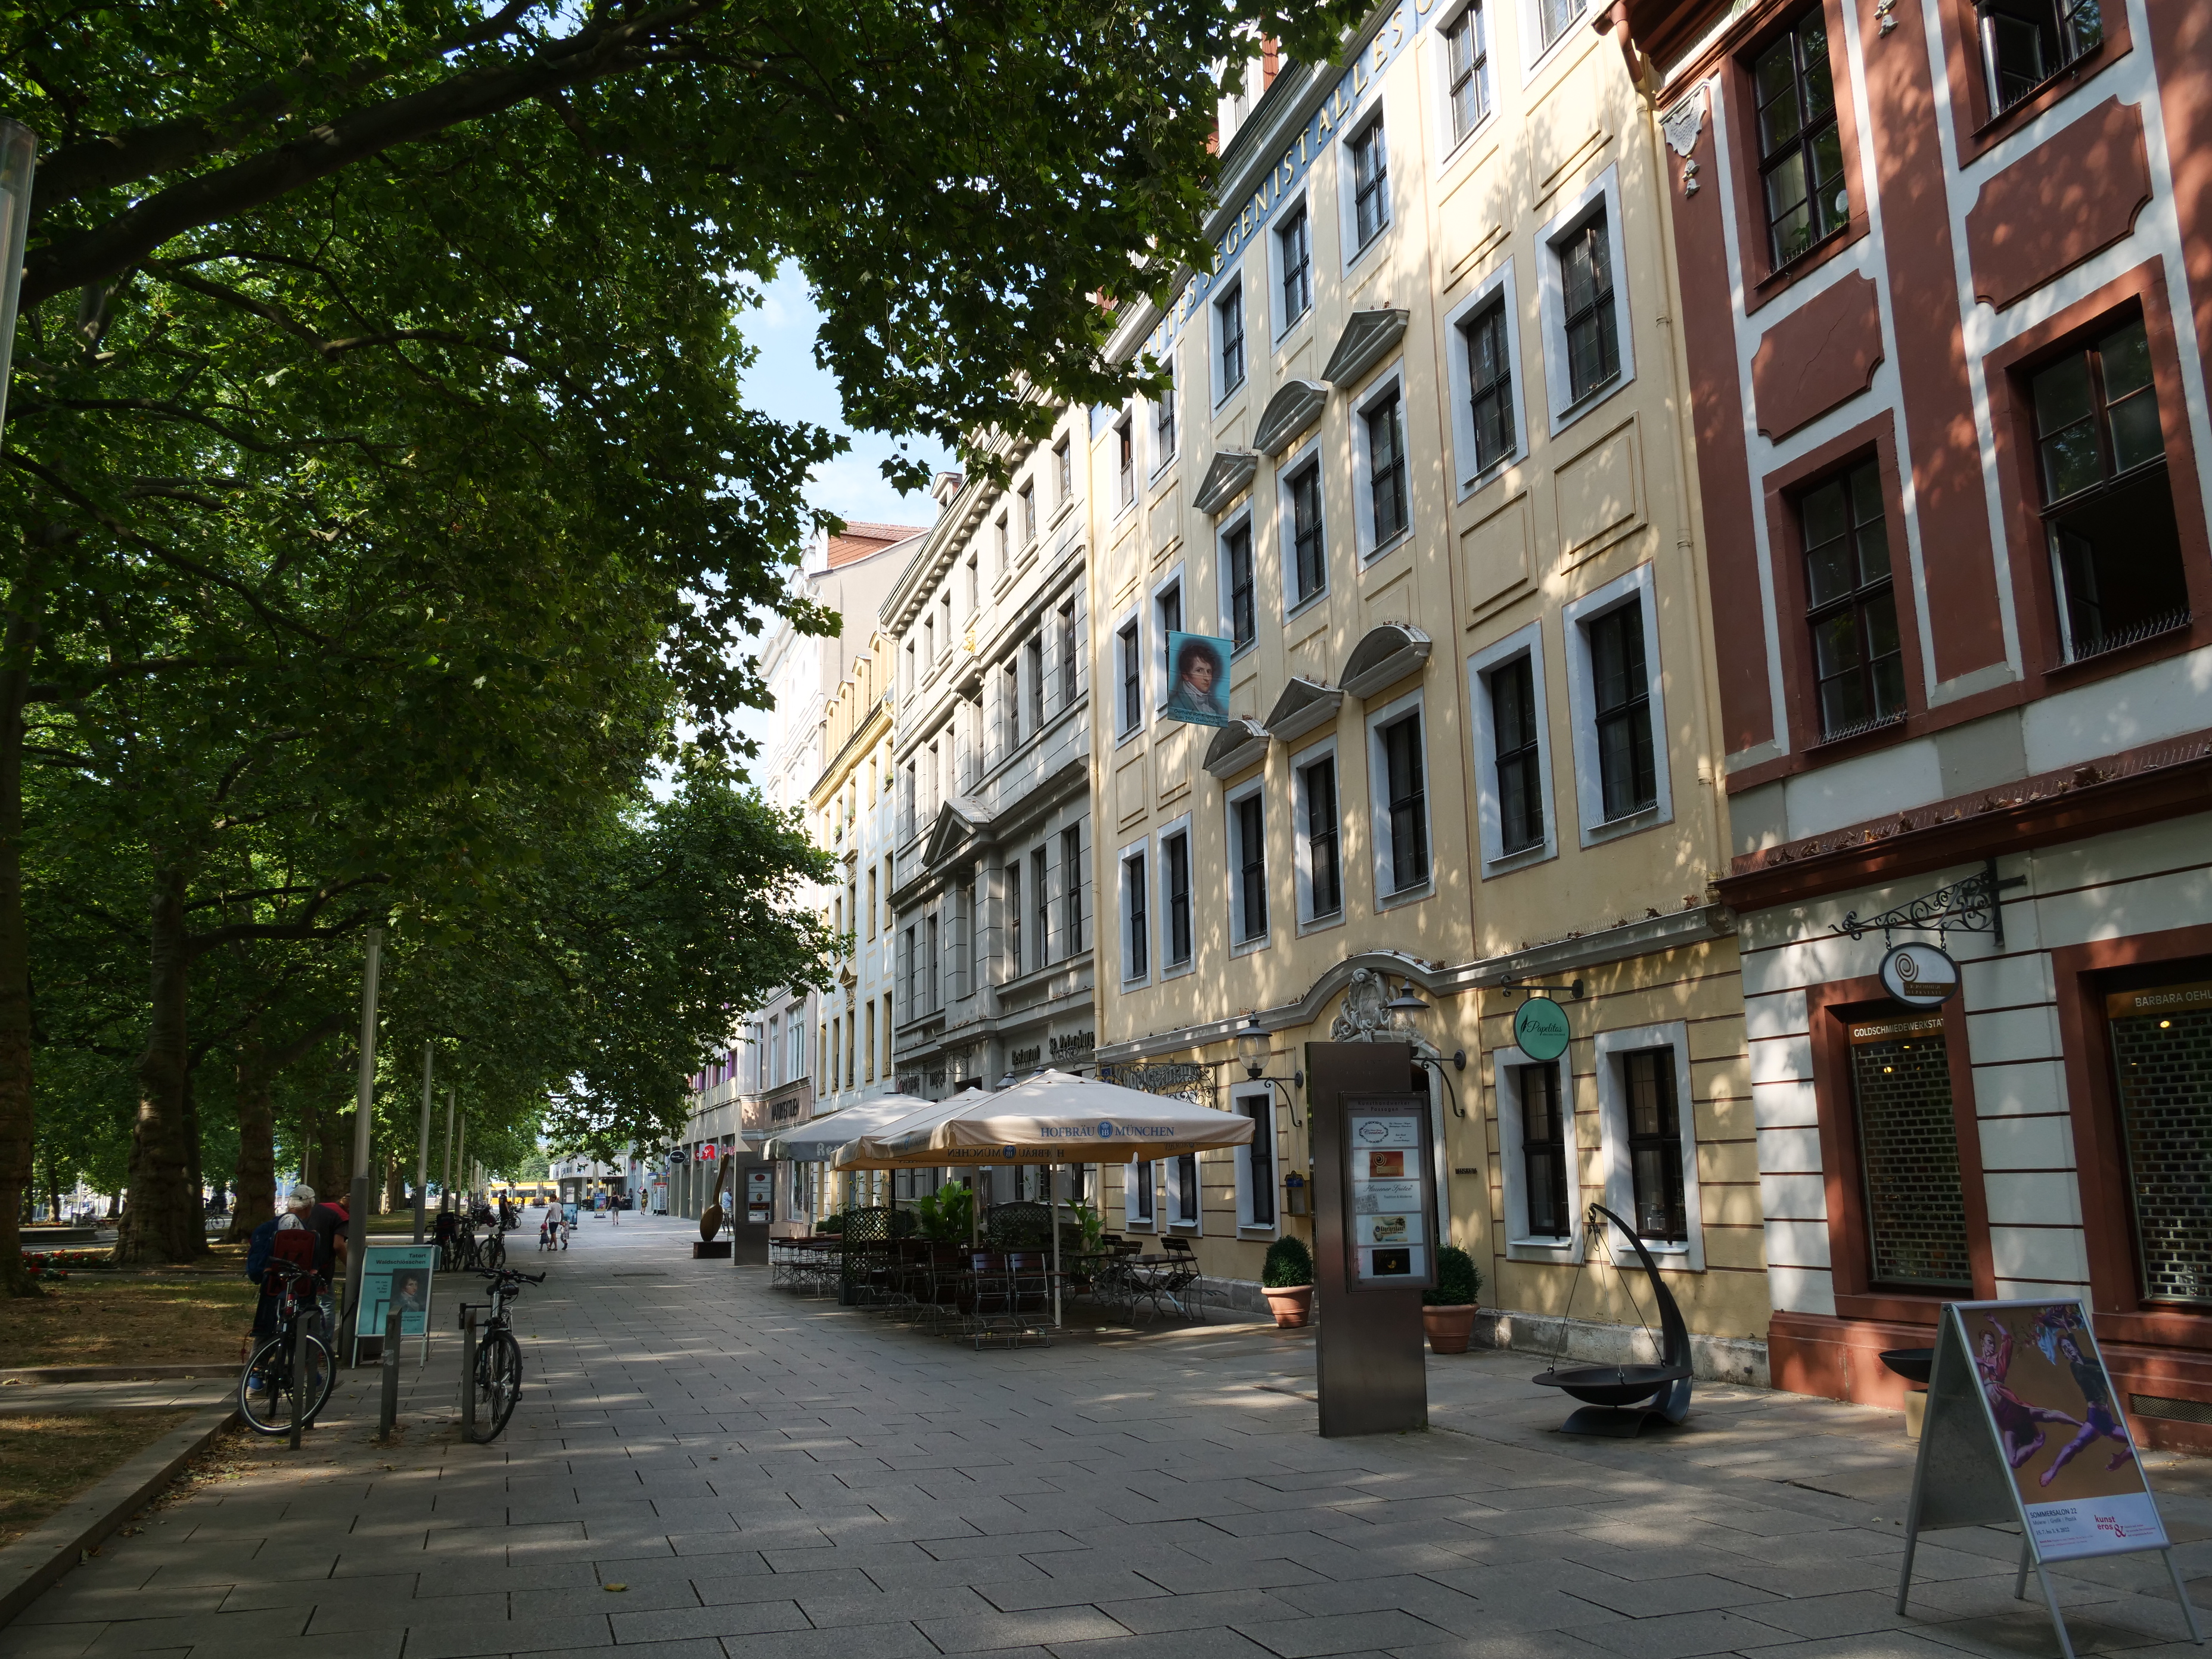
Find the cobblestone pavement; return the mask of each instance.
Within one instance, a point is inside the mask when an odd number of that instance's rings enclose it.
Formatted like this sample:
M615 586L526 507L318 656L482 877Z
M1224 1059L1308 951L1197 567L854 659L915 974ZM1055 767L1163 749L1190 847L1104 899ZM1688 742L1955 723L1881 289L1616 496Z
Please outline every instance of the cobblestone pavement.
M1073 1337L1048 1350L979 1352L764 1287L760 1272L689 1260L684 1224L587 1222L568 1254L516 1257L553 1275L518 1304L529 1389L506 1438L487 1449L459 1443L452 1425L457 1340L441 1334L427 1371L407 1370L401 1445L373 1447L375 1372L349 1373L307 1450L261 1449L258 1469L146 1517L0 1632L0 1659L210 1658L324 1651L372 1659L639 1650L644 1659L1652 1659L1741 1651L1779 1658L2056 1653L2047 1621L2009 1595L2014 1540L1996 1530L1943 1533L1921 1548L1911 1618L1892 1610L1910 1455L1896 1414L1740 1389L1704 1389L1689 1426L1663 1438L1598 1443L1556 1436L1558 1399L1529 1386L1527 1355L1431 1358L1432 1432L1328 1443L1315 1435L1310 1340L1251 1324ZM2182 1653L2180 1617L2154 1556L2070 1568L2059 1580L2079 1650ZM2189 1573L2212 1574L2212 1483L2193 1460L2159 1459L2155 1478ZM451 1328L452 1285L441 1284L438 1322Z

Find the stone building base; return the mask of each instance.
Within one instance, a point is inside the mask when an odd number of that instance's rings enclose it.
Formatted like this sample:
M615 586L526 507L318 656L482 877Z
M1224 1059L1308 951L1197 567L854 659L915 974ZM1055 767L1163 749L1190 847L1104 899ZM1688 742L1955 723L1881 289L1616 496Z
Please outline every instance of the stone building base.
M1547 1361L1557 1356L1576 1362L1594 1364L1653 1362L1658 1358L1656 1334L1642 1328L1487 1309L1477 1314L1472 1337L1474 1346L1518 1352ZM1761 1388L1771 1387L1767 1342L1759 1340L1691 1334L1692 1373L1698 1379Z

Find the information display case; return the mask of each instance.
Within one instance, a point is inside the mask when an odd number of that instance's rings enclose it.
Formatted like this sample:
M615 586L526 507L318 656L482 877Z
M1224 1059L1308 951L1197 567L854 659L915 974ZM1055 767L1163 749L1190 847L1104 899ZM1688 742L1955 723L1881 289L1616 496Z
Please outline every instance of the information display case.
M1434 1164L1429 1102L1417 1095L1347 1097L1343 1104L1346 1285L1348 1291L1428 1290L1435 1285Z

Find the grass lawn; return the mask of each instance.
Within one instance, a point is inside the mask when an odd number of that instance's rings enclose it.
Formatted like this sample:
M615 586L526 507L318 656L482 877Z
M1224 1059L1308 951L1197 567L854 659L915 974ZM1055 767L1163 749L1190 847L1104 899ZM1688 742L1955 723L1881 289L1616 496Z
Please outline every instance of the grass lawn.
M64 1504L134 1455L186 1422L194 1413L178 1411L122 1411L40 1416L0 1416L0 1547L17 1541Z
M244 1245L218 1245L210 1256L190 1267L76 1272L38 1297L0 1298L0 1352L9 1366L148 1364L210 1362L240 1364L239 1350L252 1325L256 1288L243 1278ZM11 1461L0 1452L0 1469Z

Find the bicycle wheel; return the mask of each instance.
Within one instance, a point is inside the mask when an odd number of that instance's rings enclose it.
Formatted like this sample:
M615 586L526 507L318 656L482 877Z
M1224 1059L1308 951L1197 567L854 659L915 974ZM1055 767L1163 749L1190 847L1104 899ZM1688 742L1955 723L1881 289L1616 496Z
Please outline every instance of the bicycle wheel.
M514 1409L521 1387L521 1363L519 1345L509 1330L496 1329L485 1333L478 1351L475 1387L478 1443L489 1443L503 1431Z
M289 1432L294 1389L294 1369L290 1339L282 1335L270 1339L256 1350L241 1376L238 1393L241 1418L252 1431L267 1436ZM311 1421L327 1399L335 1377L327 1349L319 1338L307 1338L307 1387L304 1392L305 1418Z
M505 1266L506 1254L503 1234L495 1231L489 1239L483 1253L483 1266L495 1269Z

